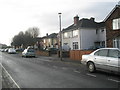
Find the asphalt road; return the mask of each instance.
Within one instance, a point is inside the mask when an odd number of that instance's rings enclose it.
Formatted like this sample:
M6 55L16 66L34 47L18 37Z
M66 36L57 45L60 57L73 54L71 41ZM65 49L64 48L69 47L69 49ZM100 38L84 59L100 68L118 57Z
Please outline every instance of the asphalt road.
M76 64L68 63L57 60L50 60L44 57L38 56L40 57L34 58L23 58L19 55L21 54L9 54L0 52L2 56L2 64L6 69L8 72L19 86L21 88L118 88L120 81L118 78L119 76L114 74L108 73L103 72L89 73L84 66L80 64Z

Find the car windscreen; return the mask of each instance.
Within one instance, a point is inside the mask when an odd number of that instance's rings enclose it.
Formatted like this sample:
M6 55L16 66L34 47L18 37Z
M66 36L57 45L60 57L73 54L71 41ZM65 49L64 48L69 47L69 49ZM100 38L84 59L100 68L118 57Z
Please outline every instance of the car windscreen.
M34 49L28 49L28 52L34 52Z

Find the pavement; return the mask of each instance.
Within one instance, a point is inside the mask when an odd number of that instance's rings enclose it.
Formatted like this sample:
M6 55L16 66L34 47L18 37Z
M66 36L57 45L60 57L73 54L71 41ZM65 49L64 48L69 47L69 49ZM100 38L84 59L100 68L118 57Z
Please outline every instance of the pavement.
M77 65L78 63L78 65L82 63L81 62L80 60L72 60L68 57L67 57L64 58L63 56L62 60L56 55L51 55L53 56L36 56L39 58L40 57L41 58L45 58L49 60L58 61L66 63L75 64Z

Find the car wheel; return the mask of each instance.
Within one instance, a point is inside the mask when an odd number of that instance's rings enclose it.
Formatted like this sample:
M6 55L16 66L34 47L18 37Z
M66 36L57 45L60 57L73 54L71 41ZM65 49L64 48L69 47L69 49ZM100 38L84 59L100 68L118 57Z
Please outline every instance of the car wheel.
M95 72L96 68L95 70L95 66L94 63L90 62L88 62L88 68L89 72L92 72L90 73Z

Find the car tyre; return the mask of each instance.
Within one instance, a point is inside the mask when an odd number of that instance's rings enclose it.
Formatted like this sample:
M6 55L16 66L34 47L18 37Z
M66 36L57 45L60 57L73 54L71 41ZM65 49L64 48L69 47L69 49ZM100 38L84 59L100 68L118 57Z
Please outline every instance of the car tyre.
M92 73L96 71L96 69L94 63L90 62L88 62L88 68L89 72L91 72Z

